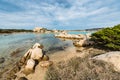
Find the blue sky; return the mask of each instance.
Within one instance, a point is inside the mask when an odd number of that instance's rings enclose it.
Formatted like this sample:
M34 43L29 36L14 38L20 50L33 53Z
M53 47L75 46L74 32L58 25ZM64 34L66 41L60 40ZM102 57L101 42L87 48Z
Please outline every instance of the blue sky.
M0 0L0 28L7 28L26 29L32 29L36 26L47 27L45 28L52 29L85 29L90 28L105 27L112 26L118 24L120 24L120 0Z

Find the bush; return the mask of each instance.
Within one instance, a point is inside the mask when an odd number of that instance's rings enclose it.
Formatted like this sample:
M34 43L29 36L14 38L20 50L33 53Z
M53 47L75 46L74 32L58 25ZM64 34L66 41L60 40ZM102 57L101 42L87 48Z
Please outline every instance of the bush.
M120 74L119 73L114 71L113 68L113 66L112 65L102 61L92 60L88 58L85 58L76 57L72 58L70 61L64 62L66 61L61 62L54 66L51 66L48 70L46 74L45 80L120 80L120 76L119 76Z
M117 25L111 28L105 28L95 33L93 33L91 37L92 37L91 40L95 42L97 46L103 47L114 50L120 50L120 24L118 25Z

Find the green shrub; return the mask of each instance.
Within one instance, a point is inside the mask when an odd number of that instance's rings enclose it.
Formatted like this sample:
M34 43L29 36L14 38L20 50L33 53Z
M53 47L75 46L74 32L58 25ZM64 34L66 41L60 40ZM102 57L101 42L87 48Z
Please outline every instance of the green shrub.
M103 47L114 50L120 50L120 24L118 25L117 25L111 28L105 28L101 30L96 32L97 33L93 33L91 37L92 37L91 40L93 40L97 46Z

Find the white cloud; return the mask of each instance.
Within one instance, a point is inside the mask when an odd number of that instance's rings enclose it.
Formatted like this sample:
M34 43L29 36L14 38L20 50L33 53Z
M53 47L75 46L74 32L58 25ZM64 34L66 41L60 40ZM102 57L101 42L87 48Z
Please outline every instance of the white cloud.
M50 4L52 3L48 1L48 2L36 0L37 1L33 0L28 1L22 0L17 1L15 0L4 0L7 1L11 4L15 5L21 8L22 10L19 11L9 12L0 11L0 26L4 26L6 27L12 25L10 26L15 26L16 29L16 26L22 26L26 28L25 26L30 26L34 27L35 25L44 26L45 26L49 28L55 27L59 28L60 26L65 27L63 26L68 26L72 28L74 25L74 28L80 28L80 26L96 27L96 25L100 25L100 27L102 27L106 24L113 22L112 24L119 23L120 21L120 19L117 17L120 17L119 13L120 13L117 6L115 6L112 8L110 8L114 5L116 5L114 0L105 0L107 1L101 0L67 0L68 3L68 7L63 6L67 4L67 3L61 3L63 4L54 1L54 4ZM114 3L112 6L110 5L113 3Z

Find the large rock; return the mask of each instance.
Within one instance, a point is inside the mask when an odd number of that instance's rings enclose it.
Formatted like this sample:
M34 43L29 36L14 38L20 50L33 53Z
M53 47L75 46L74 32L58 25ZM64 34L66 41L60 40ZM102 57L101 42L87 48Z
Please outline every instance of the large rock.
M101 60L106 61L104 62L112 63L114 67L115 71L116 71L120 72L120 51L115 51L113 52L108 52L105 54L99 55L92 58L92 59Z
M63 33L61 33L57 35L54 35L59 38L63 38L70 39L83 39L84 37L84 35L80 34L79 35L71 34Z
M5 58L3 57L1 57L0 60L0 64L5 62Z
M84 38L83 40L80 40L76 42L77 41L73 42L74 45L77 46L82 47L82 46L87 44L87 42Z
M25 66L24 70L22 72L27 75L33 72L34 71L35 61L33 59L29 59L27 62L27 64Z
M23 57L23 61L25 57L25 60L31 59L36 60L40 61L38 60L41 59L44 54L42 49L43 47L44 46L38 43L35 43L33 47L27 51Z

